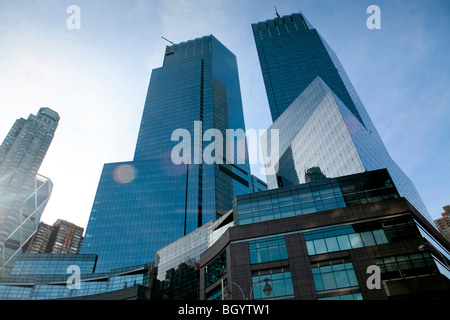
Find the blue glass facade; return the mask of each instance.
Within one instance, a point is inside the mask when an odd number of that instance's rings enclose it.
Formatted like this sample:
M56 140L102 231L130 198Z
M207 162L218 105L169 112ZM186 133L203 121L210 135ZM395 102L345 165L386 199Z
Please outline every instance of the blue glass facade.
M401 197L400 196L387 170L378 170L364 173L320 180L293 186L288 186L250 194L237 196L234 205L233 212L236 225L243 225L272 220L322 212L323 211L348 207L358 205L379 202L389 199L395 199Z
M0 300L41 300L74 298L97 294L103 294L138 285L148 286L149 273L150 265L130 266L126 268L115 269L102 273L94 273L98 259L97 255L93 254L23 254L18 257L9 276L0 278ZM75 274L74 267L79 268L79 283L72 287L67 284L75 285L75 280L69 278Z
M293 185L305 182L304 172L313 167L319 167L327 177L335 177L384 168L388 169L401 196L406 198L433 224L432 219L412 182L391 158L368 114L335 53L302 14L298 13L254 24L252 26L272 117L274 124L268 129L268 134L274 129L279 130L279 162L272 164L267 176L268 188L276 188L280 186Z
M155 252L206 223L215 220L230 210L234 195L252 192L252 181L245 148L240 151L238 140L234 139L233 155L226 152L226 129L245 131L236 56L211 35L166 47L163 66L152 71L133 161L127 162L106 164L103 169L81 252L99 255L96 271L101 272L115 268L146 263L153 260ZM172 150L186 141L186 136L172 136L178 129L189 133L188 147L176 154L188 160L179 164L172 161ZM203 136L209 129L217 129L223 137L223 144L215 137ZM215 156L216 161L211 164L204 161L203 153Z
M362 119L360 113L356 106L358 104L354 101L357 97L348 78L334 53L317 31L300 12L292 15L253 24L252 27L258 54L260 61L273 122L277 119L316 77L320 76L349 108L361 122Z
M68 267L72 265L79 266L81 274L89 274L94 272L97 259L96 255L61 254L25 254L18 257L11 272L11 276L24 276L24 278L28 276L65 276L67 279L69 275L67 271Z

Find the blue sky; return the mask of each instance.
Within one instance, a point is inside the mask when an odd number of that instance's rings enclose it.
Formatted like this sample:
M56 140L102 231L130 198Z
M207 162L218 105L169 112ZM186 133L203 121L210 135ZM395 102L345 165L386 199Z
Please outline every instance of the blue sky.
M274 18L274 4L281 15L302 12L336 52L393 158L415 184L433 218L439 218L443 206L450 203L450 124L450 36L450 3L446 0L421 1L341 0L256 1L218 0L135 0L123 1L101 0L0 0L0 139L4 138L15 120L36 113L40 107L49 107L61 114L60 124L40 171L42 175L49 177L55 185L51 199L42 217L44 222L53 223L58 217L86 227L103 163L132 160L151 70L161 66L166 43L161 35L176 43L210 34L214 35L237 56L246 126L257 130L269 127L271 120L250 23ZM381 10L381 30L368 30L366 8L377 4ZM68 5L80 6L81 30L69 30L66 25Z

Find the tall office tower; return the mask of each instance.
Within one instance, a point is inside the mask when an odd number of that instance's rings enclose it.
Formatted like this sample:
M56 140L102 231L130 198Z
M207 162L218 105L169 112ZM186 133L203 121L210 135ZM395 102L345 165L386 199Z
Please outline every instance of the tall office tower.
M368 114L337 57L331 48L301 13L298 13L252 24L252 28L262 71L272 118L274 122L267 132L266 139L270 141L271 129L279 129L279 161L270 165L267 177L269 188L304 183L306 170L317 167L327 178L335 177L384 168L388 169L401 195L406 198L432 223L432 219L413 184L410 180L391 158Z
M37 179L37 173L40 166L50 145L59 121L59 115L54 111L48 108L41 108L36 115L30 115L27 120L20 118L14 124L0 147L0 255L4 255L5 251L9 250L10 242L14 242L11 235L16 233L17 228L26 220L27 210L24 209L27 200L31 199L39 187L46 183L47 178ZM38 204L46 203L45 199L39 198ZM47 192L45 197L49 196L49 192ZM50 187L51 183L46 186Z
M83 237L82 236L84 229L70 222L59 219L51 226L42 222L40 223L37 231L30 242L27 246L26 251L28 253L42 253L65 254L76 254L80 253Z
M228 129L245 131L236 56L211 35L166 47L163 66L152 71L133 161L106 164L103 169L81 252L99 254L96 272L151 262L156 251L208 222L216 219L230 210L234 195L252 192L251 177L245 148L234 138L234 148L225 149ZM210 164L210 156L214 156L217 161Z

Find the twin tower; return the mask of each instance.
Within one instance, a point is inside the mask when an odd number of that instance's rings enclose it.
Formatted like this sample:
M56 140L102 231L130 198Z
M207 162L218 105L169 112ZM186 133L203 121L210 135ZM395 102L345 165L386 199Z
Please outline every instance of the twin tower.
M175 165L170 156L176 143L171 135L179 128L189 131L192 137L202 137L208 129L216 129L226 137L226 129L245 130L243 111L236 56L213 36L210 35L166 47L163 66L152 71L133 160L128 162L105 164L100 180L81 252L98 254L96 272L106 272L112 269L147 263L152 260L156 251L210 221L217 219L231 209L236 196L260 190L251 174L246 145L236 143L232 158L227 152L219 153L224 160L211 164L189 162ZM270 189L304 183L307 169L318 168L328 178L387 168L400 193L432 223L431 218L413 184L391 158L335 53L301 13L297 13L253 24L252 27L273 122L265 136L269 142L272 130L276 129L278 136L275 144L261 145L268 150L262 154L271 154L276 147L280 157L268 166L267 184ZM204 142L193 139L191 154L205 150ZM244 161L234 158L239 154L244 154Z

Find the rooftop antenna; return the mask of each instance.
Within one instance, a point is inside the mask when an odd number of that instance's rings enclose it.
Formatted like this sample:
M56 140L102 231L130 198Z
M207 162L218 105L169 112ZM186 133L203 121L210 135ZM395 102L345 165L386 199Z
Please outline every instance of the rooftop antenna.
M279 16L276 6L274 6L275 10L275 11L277 18L280 18L280 14Z
M176 44L171 41L162 36L161 37L161 38L167 41L173 45Z

